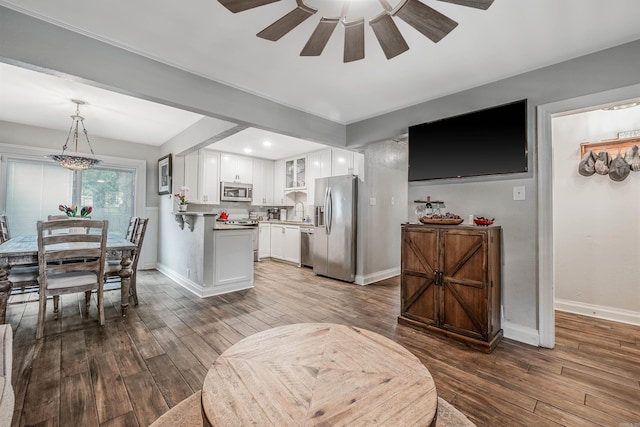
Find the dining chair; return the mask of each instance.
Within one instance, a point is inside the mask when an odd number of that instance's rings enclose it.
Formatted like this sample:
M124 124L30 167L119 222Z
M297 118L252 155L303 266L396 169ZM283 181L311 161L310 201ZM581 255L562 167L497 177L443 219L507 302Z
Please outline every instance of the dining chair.
M0 244L10 239L10 234L9 232L7 216L4 214L0 214Z
M137 289L136 287L137 269L146 230L149 219L147 218L138 218L131 242L136 245L136 250L131 264L132 272L130 279L130 289L129 294L133 297L135 305L138 305ZM122 282L119 273L121 267L119 262L106 262L105 278L111 283Z
M135 235L136 228L140 219L134 216L130 218L130 219L127 230L125 236L126 240L131 241L133 241L133 239Z
M43 337L47 297L53 297L54 305L54 313L58 319L59 303L59 296L66 294L85 292L85 311L88 315L92 291L97 290L97 304L99 321L100 325L104 325L104 313L103 288L108 226L108 220L69 219L65 221L54 220L50 221L38 221L37 226L39 273L39 307L36 334L37 339ZM76 227L88 228L88 233L69 233L68 229Z
M14 266L10 269L8 279L12 284L12 293L24 292L28 288L34 288L38 285L37 278L38 280L39 270L37 264L29 264L31 265ZM8 219L6 215L3 213L0 217L0 244L11 239L10 235Z

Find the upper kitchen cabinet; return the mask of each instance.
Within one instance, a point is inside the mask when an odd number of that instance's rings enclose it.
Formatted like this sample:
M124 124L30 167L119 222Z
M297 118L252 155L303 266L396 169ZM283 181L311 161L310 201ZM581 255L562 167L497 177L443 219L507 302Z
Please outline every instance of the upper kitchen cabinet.
M196 203L215 204L219 203L218 169L219 167L219 153L205 149L185 155L185 184L190 190L188 196L188 200Z
M333 148L333 154L332 175L337 176L351 174L358 175L361 180L364 180L364 156L363 154L337 148Z
M298 189L305 189L307 185L306 180L306 155L292 159L285 160L285 190Z
M285 160L279 160L274 162L273 188L274 196L273 204L279 206L283 206L287 205L284 201L289 199L285 195ZM289 204L293 205L292 203Z
M313 205L315 192L315 180L318 178L329 177L332 173L332 150L329 148L318 151L307 154L307 202Z
M221 154L220 169L220 182L251 183L253 182L253 163L251 158L224 153Z
M255 206L261 206L277 204L274 198L274 162L269 160L264 160L255 158L253 161L253 199L251 204Z

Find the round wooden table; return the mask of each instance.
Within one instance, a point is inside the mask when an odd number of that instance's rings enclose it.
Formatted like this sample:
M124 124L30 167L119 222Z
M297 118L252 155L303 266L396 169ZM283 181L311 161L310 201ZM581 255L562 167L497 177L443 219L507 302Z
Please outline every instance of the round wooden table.
M254 425L295 426L318 425L412 425L427 426L436 424L437 396L434 382L428 370L417 358L402 346L380 335L364 329L336 324L312 323L283 326L258 333L241 340L219 356L208 372L202 389L203 425L235 426Z

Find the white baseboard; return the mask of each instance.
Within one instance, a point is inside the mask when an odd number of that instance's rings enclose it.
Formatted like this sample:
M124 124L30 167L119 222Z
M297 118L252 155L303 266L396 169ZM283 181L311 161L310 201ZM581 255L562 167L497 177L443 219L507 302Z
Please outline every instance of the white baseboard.
M577 314L601 319L615 321L640 326L640 312L637 312L610 307L596 305L560 299L555 298L554 305L555 310Z
M503 332L503 336L510 339L527 344L535 346L540 346L540 341L539 334L538 330L502 320L502 324Z
M203 286L186 278L173 270L162 264L158 263L156 269L161 273L177 283L184 288L200 298L204 298L251 288L253 287L253 279L245 281L239 281L227 285L217 286L214 288L209 287L209 288Z
M400 274L400 267L395 267L390 269L385 270L366 275L356 275L354 283L361 285L366 285L382 280L394 277Z

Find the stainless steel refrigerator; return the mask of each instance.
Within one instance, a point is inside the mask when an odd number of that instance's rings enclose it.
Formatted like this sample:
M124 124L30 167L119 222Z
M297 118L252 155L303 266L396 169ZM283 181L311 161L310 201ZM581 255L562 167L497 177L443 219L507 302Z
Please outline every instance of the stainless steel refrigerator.
M357 176L352 175L330 177L315 179L315 195L314 199L315 211L315 224L313 244L313 269L316 274L351 282L355 281L356 261L357 198Z

